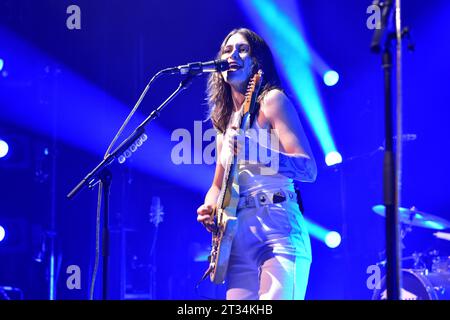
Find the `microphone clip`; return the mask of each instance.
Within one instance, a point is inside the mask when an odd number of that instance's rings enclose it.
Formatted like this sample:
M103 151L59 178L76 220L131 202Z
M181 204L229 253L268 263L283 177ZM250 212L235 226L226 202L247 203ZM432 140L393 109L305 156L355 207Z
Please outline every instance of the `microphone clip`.
M161 71L161 73L166 74L179 74L184 75L195 76L200 75L204 73L216 72L220 72L225 71L229 69L229 65L228 61L224 60L214 60L206 62L197 62L189 63L185 65L181 65L176 67L168 68Z

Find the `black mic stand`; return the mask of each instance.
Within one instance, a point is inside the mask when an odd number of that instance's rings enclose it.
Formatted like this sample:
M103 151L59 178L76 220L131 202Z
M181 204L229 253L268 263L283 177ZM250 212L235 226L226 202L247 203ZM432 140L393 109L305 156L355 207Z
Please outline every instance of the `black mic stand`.
M71 199L82 190L86 186L91 189L101 182L103 189L102 196L104 201L103 212L103 244L102 248L103 256L102 272L103 278L102 296L103 300L108 300L109 296L109 270L108 266L109 262L109 238L110 233L109 228L109 202L110 188L112 181L112 175L108 167L117 158L122 163L135 152L138 148L147 138L145 131L146 125L158 117L161 110L181 92L189 86L196 75L202 73L195 70L185 77L180 83L177 89L138 126L131 135L127 138L112 152L106 157L89 173L68 193L67 198Z
M393 123L392 82L392 51L396 36L394 20L395 0L386 0L382 3L376 0L373 4L381 6L381 20L374 33L371 45L371 50L375 53L380 53L382 50L382 65L384 72L384 94L385 116L385 138L386 144L384 152L383 173L383 189L386 218L386 276L387 296L388 300L401 300L401 254L399 241L398 200L398 191L396 167L393 137Z

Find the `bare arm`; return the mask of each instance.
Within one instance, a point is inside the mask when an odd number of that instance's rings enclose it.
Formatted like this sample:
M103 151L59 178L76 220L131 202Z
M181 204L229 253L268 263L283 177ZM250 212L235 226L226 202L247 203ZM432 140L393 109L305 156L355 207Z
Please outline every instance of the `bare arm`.
M205 197L204 203L197 210L197 221L203 223L210 232L212 230L207 226L211 221L211 215L213 208L217 203L217 199L221 189L222 179L223 181L224 168L220 161L220 156L222 148L223 136L222 134L217 134L216 139L216 166L215 173L212 184Z
M216 139L216 164L215 173L212 184L210 188L205 197L205 204L213 206L216 205L217 199L220 192L223 178L224 171L224 167L222 165L220 161L220 156L222 148L223 136L222 134L217 134Z
M296 110L294 106L284 93L278 90L272 90L266 96L261 104L261 110L265 119L270 122L278 137L280 144L280 150L271 150L278 153L280 165L280 173L295 179L306 182L311 182L315 181L317 173L317 167L307 138Z

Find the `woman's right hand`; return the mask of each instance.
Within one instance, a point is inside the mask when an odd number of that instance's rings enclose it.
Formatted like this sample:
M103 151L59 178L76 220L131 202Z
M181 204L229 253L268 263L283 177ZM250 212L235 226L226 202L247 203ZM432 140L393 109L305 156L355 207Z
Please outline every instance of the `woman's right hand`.
M212 220L212 216L213 208L211 205L203 204L197 210L197 221L203 224L208 231L212 232L214 228L214 223Z

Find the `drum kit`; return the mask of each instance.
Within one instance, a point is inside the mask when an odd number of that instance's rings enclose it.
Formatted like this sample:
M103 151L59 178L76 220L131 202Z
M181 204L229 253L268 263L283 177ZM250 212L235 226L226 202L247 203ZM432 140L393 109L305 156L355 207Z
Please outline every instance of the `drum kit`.
M402 262L412 262L411 268L401 268L402 287L401 292L402 300L450 300L450 256L440 255L438 250L431 250L427 252L416 252L411 255L402 258ZM437 231L433 235L438 239L450 242L450 233L441 231L446 229L450 229L450 221L431 214L416 210L416 207L409 208L399 208L398 217L401 227L400 237L402 241L408 232L412 231L412 227L417 227L429 229ZM374 290L372 300L382 300L386 299L386 276L381 281L380 285ZM377 205L372 208L375 213L381 216L385 217L385 207L382 205ZM380 266L385 266L386 260L376 263Z

